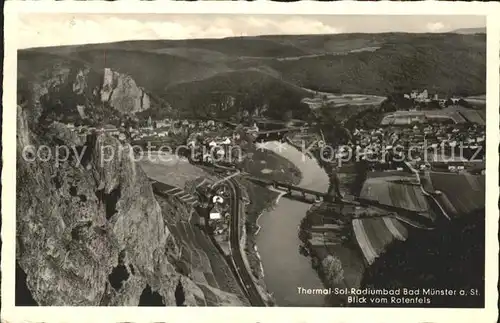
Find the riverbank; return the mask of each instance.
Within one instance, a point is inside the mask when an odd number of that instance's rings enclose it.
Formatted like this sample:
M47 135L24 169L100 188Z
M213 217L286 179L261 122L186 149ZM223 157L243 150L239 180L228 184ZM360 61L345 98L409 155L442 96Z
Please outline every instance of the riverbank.
M355 235L352 229L352 219L355 217L356 211L354 206L342 205L337 205L326 203L322 203L311 208L301 223L299 233L304 254L310 258L313 267L326 288L359 288L365 268L365 263L363 256L357 243ZM325 300L329 306L347 306L347 301L345 295L328 295Z
M329 180L328 188L331 190L333 185L332 180L334 174L334 170L336 171L336 175L339 181L339 189L342 194L352 194L352 187L356 177L355 169L352 163L341 165L337 167L320 158L320 151L319 146L314 144L320 139L312 137L304 139L304 135L292 137L286 137L287 143L299 151L307 150L311 146L310 152L311 156L327 175ZM301 146L303 141L304 148Z
M312 266L309 258L300 253L300 242L298 234L298 230L300 223L312 205L286 198L282 198L269 210L262 212L257 224L261 228L256 237L258 250L265 273L264 279L265 283L275 299L278 306L305 306L320 307L326 305L324 295L309 295L297 292L299 287L308 288L317 288L322 289L324 286ZM265 148L276 152L282 157L294 164L300 171L302 175L301 179L294 185L323 192L328 191L328 177L324 171L314 159L304 156L300 150L286 143L274 142L268 142Z
M238 181L244 188L249 196L250 202L245 207L245 216L246 216L243 229L246 237L244 245L244 251L247 257L252 275L261 285L265 285L264 280L263 282L264 275L260 258L256 245L256 236L260 228L258 224L258 220L264 211L272 209L276 202L278 195L278 193L271 191L265 187L261 187L245 179L239 179Z
M244 252L252 275L255 279L256 283L265 290L267 289L264 279L264 272L256 242L256 236L260 229L258 221L263 212L269 211L273 209L280 194L265 187L256 184L244 178L237 178L238 182L244 190L249 201L245 206L245 219L243 227L244 245ZM301 172L295 165L285 158L271 151L262 149L256 149L251 152L250 157L241 164L244 171L263 178L285 182L292 184L296 184L300 182L302 178Z

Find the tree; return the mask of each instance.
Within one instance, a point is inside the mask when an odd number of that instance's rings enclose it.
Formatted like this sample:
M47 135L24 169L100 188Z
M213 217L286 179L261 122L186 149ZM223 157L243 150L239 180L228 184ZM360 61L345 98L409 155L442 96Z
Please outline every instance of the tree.
M447 107L454 104L453 100L451 100L450 98L445 101L445 106Z
M344 272L341 261L333 255L329 255L321 262L324 278L326 282L329 286L333 286L341 282L344 278Z
M356 174L355 179L352 185L351 192L354 196L359 196L363 187L363 185L367 177L368 172L369 168L369 163L365 159L361 159L361 160L355 162L355 172Z
M393 112L397 110L397 108L395 104L389 96L388 98L384 100L381 104L381 111L384 112Z
M441 106L440 106L438 101L432 100L433 101L429 102L427 108L430 110L437 110L441 109Z
M341 198L342 196L340 190L340 181L337 173L333 168L329 167L328 168L327 173L329 177L329 186L327 194L332 197L335 198Z
M468 108L472 108L472 105L470 103L463 99L460 99L457 104L463 107Z

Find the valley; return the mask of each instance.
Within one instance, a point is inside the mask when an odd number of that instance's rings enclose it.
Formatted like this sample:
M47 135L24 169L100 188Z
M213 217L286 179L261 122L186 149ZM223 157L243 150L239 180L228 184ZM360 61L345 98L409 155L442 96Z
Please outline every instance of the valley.
M426 285L426 278L452 285L472 274L471 289L482 279L478 270L456 270L452 280L445 280L445 263L438 269L416 263L411 255L433 260L451 249L444 239L453 239L469 225L470 254L483 255L478 238L482 224L469 216L478 216L484 203L484 151L473 164L469 157L485 147L486 35L482 33L391 33L369 34L287 35L174 40L136 41L26 49L18 51L17 226L19 253L16 259L20 287L27 296L23 303L44 305L219 306L353 306L343 297L299 294L296 288L398 288L407 284ZM45 146L58 159L56 165L24 157L27 148ZM457 201L451 184L457 181L466 193ZM442 161L460 150L468 152L466 158ZM451 254L447 259L459 266L468 260ZM399 160L398 146L410 151L405 160ZM428 253L415 250L427 238ZM439 146L438 160L429 160L427 152L436 152ZM397 259L405 259L405 267L397 268ZM59 147L73 147L61 156ZM438 304L453 305L440 298ZM471 301L477 307L481 299Z

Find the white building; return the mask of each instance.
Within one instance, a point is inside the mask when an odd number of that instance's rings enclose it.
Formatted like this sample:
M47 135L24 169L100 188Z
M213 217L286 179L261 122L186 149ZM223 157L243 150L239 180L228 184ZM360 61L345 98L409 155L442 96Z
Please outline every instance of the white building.
M218 156L218 158L222 158L225 154L225 151L222 149L218 149L216 152L216 153Z
M417 95L416 99L419 100L427 100L428 98L428 91L425 89L424 91Z
M429 97L429 95L427 89L425 89L421 92L420 92L417 90L412 90L412 91L409 96L409 98L414 99L418 101L423 101L428 99ZM407 97L406 94L405 97Z
M212 220L219 220L223 217L222 216L220 212L212 211L211 211L209 215L209 219Z
M221 196L215 195L214 197L213 195L212 202L214 203L218 203L222 204L224 201L224 200Z

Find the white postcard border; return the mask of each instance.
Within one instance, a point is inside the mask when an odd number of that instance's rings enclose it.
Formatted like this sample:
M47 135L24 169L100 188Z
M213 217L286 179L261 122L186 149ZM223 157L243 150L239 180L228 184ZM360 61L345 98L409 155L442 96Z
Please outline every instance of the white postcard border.
M389 2L369 3L347 2L332 3L316 2L277 3L273 2L207 2L138 2L130 1L120 2L52 2L8 1L5 6L5 43L3 112L2 227L2 321L12 322L191 322L200 319L205 321L254 322L292 322L327 321L344 322L369 320L373 322L469 322L474 321L487 322L496 320L498 313L496 306L498 295L497 290L498 264L498 205L499 189L498 185L499 105L500 14L500 5L495 3L418 2L406 3ZM15 172L16 148L16 108L17 62L16 21L18 12L31 13L203 13L293 14L385 14L470 15L488 15L487 24L487 117L486 240L486 309L428 309L398 308L383 309L365 308L254 308L219 307L211 308L179 308L175 307L157 308L123 307L14 307L15 245L15 224L16 176Z

